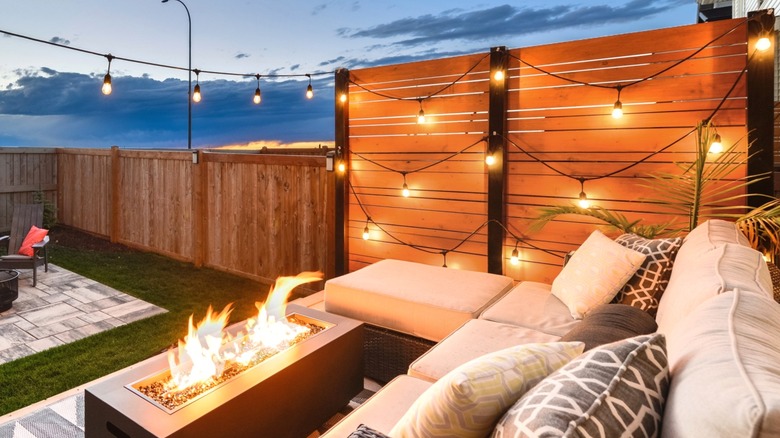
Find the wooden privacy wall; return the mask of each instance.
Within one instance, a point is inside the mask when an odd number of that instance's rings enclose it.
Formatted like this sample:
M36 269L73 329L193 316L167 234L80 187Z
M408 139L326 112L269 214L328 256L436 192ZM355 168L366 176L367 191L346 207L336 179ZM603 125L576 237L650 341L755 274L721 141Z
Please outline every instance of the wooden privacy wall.
M122 150L115 147L110 150L59 149L59 220L65 224L133 247L260 280L271 281L281 275L293 275L303 271L322 271L332 275L333 270L329 266L327 245L333 243L326 230L332 229L332 175L325 171L325 157L312 157L196 152L194 164L191 151L154 151Z
M753 108L749 101L762 101L764 93L772 94L771 74L756 75L773 62L772 54L755 56L747 67L755 30L743 20L724 21L512 50L493 48L492 53L349 71L348 81L337 76L337 95L346 90L349 103L337 103L337 148L350 169L345 178L345 265L349 271L388 257L441 265L447 252L447 266L503 273L518 279L550 282L559 273L563 254L577 247L592 232L595 223L580 216L564 216L535 233L528 226L540 214L540 207L573 204L582 189L595 204L651 224L676 219L656 203L646 199L664 197L642 186L648 175L662 172L681 173L675 163L691 163L695 146L695 125L710 118L727 146L740 141L738 151L744 158L749 140L763 153L726 177L732 179L772 169L772 106ZM620 120L610 116L619 86L624 115ZM489 230L484 224L497 216L509 233L499 227ZM517 244L522 262L515 266L508 261ZM497 156L497 164L488 167L483 160L489 152ZM401 196L404 173L412 196ZM491 74L502 68L506 77L497 81ZM771 179L757 191L772 193ZM415 123L421 106L427 123ZM370 240L361 238L366 225L370 230ZM497 235L497 250L489 249ZM498 270L490 260L498 255Z
M57 186L56 157L52 148L0 148L0 232L7 232L10 228L14 204L32 203L36 192L42 192L44 197L53 203L55 199Z

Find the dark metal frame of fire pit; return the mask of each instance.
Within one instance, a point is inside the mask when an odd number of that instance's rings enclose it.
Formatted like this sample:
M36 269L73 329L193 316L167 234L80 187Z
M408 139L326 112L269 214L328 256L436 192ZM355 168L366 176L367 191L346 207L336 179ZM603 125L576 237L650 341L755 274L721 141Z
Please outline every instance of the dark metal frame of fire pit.
M178 437L231 436L305 437L345 406L363 387L363 326L361 322L295 305L288 305L287 314L296 314L335 325L279 353L212 390L206 395L169 414L146 399L127 389L126 385L167 369L167 353L161 354L128 368L85 390L85 432L87 437Z

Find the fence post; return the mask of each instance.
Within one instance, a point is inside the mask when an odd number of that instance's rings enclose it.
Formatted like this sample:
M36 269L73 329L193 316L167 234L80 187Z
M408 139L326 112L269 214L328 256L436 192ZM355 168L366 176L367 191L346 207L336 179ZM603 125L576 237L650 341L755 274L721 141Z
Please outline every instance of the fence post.
M206 232L207 228L206 223L207 219L205 201L206 203L205 188L207 171L204 167L205 163L203 162L205 155L202 150L193 151L191 170L192 197L191 201L192 215L192 238L193 252L192 258L195 266L199 267L203 266L204 260L206 236Z
M349 246L348 242L349 236L348 230L349 224L349 198L348 185L350 166L347 164L345 172L339 171L337 164L335 180L335 215L334 250L328 252L334 254L334 269L336 277L347 273L348 267ZM349 70L343 68L336 71L335 86L335 135L336 161L341 163L349 163L349 135L348 131L349 111L349 100L348 96L349 86ZM346 96L345 100L340 99L342 95Z
M121 221L121 192L120 188L121 182L121 175L120 152L118 146L111 146L111 190L110 215L110 219L109 234L110 242L117 243L121 232L120 219Z
M501 224L505 223L505 195L506 151L504 146L506 133L507 84L509 75L507 69L508 65L507 48L502 46L491 48L490 59L488 138L488 154L493 155L494 163L488 166L488 218L489 222L488 227L488 273L503 274L503 260L504 230ZM502 73L500 77L496 76L497 71Z

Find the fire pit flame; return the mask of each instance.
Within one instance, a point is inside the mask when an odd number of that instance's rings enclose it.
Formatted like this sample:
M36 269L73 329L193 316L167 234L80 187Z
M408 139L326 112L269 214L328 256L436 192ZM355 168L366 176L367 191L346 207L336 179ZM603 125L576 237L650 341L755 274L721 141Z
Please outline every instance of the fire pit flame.
M322 279L322 274L318 272L304 272L294 277L280 277L270 291L265 303L256 303L258 310L258 317L248 319L245 328L245 332L240 332L233 338L225 331L233 304L229 304L218 314L210 306L205 317L197 325L193 324L193 315L189 319L188 332L185 338L178 341L178 354L169 350L168 357L171 379L163 385L167 394L174 394L198 386L208 387L217 381L224 372L236 364L246 367L292 345L313 329L304 325L289 322L285 316L287 300L295 287Z

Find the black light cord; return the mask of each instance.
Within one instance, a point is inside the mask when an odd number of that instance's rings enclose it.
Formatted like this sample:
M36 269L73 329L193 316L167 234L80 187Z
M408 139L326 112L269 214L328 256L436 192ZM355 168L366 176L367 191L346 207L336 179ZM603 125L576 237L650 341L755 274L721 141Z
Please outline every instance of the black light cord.
M371 159L357 152L351 151L349 152L365 161L375 165L386 170L404 175L411 174L425 170L445 162L459 155L464 153L481 142L486 142L488 138L485 136L475 142L456 152L455 152L444 158L428 164L416 169L403 171L396 169L394 169L379 162Z

